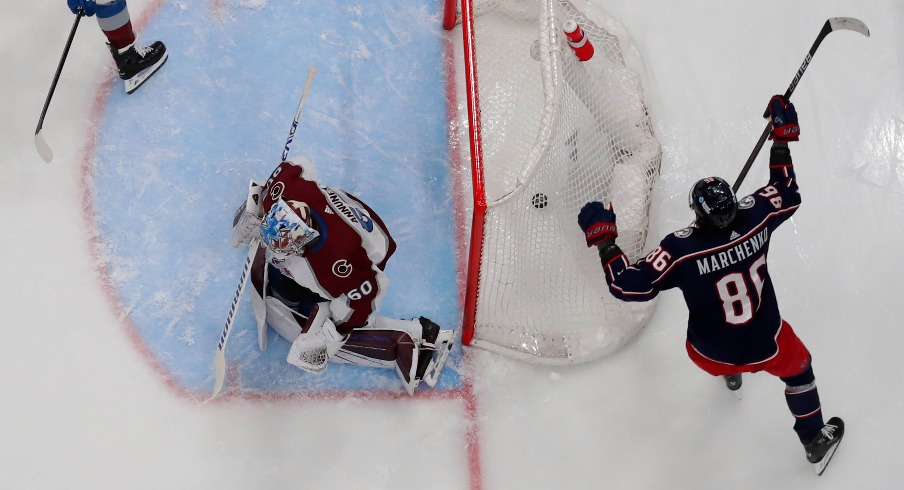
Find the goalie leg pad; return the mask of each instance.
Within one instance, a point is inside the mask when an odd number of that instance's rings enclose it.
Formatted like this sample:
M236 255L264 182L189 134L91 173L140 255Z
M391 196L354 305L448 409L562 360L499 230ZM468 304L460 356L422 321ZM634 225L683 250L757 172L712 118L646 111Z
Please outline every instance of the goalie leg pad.
M261 274L262 278L260 287L256 281L256 276L252 275L256 294L251 298L258 324L258 338L261 351L266 349L266 330L267 324L289 342L293 342L303 330L308 318L324 300L320 296L280 273L278 269L268 265L261 265L264 270ZM263 264L265 252L259 252ZM260 246L259 250L266 251L266 247ZM328 314L327 308L320 308Z
M258 340L258 344L261 351L265 351L267 347L267 334L266 311L267 309L265 300L268 280L268 269L266 265L265 248L259 245L254 245L257 249L252 264L250 274L250 280L252 288L251 301L257 328Z
M266 305L266 322L272 328L282 337L290 342L294 342L303 331L303 326L307 321L307 319L294 311L287 306L278 299L273 297L267 297L264 301Z
M399 320L375 315L367 326L354 330L342 350L336 357L355 364L384 367L395 369L407 393L413 394L420 381L417 372L422 331L422 325L416 320Z
M421 354L418 348L414 347L412 349L410 362L407 367L407 372L404 370L405 366L400 362L396 362L396 371L399 376L404 388L409 395L413 395L416 388L420 384L421 379L417 377L415 372L418 365L419 356Z
M404 320L375 316L368 325L354 330L340 350L336 354L333 360L363 366L395 369L408 395L412 395L422 380L432 387L436 384L453 344L454 330L441 330L439 326L424 318Z

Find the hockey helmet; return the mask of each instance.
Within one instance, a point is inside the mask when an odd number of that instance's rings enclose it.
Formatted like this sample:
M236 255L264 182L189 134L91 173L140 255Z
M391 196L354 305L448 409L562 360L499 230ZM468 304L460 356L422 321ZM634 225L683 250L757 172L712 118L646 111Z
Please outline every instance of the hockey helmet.
M689 196L689 206L695 212L698 224L715 228L724 228L732 222L736 215L738 207L738 201L731 187L724 179L717 177L708 177L697 181L691 189Z
M285 256L301 254L305 246L316 240L320 236L319 232L311 227L311 214L309 206L303 202L291 200L287 202L280 197L272 206L262 219L260 229L262 242L274 253Z

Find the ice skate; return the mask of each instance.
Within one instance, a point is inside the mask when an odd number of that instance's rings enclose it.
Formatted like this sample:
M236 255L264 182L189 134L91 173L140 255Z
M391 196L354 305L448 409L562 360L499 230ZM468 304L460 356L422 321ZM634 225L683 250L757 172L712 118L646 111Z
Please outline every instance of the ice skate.
M807 458L809 462L814 464L817 475L821 475L829 463L838 447L844 434L844 424L843 420L837 417L832 417L812 440L804 444Z
M733 375L723 375L723 378L728 389L732 391L737 391L741 388L742 384L742 378L741 374L737 374Z
M732 375L723 375L722 377L725 384L728 389L733 392L738 400L742 400L742 393L741 389L742 383L742 375L740 373Z
M418 318L423 328L416 378L425 381L431 388L435 385L443 368L453 344L453 330L443 330L435 323L424 317Z
M126 92L130 94L134 92L166 62L168 55L165 45L161 41L156 41L149 46L139 47L134 43L122 49L117 49L108 43L107 45L113 57L118 69L118 75L125 83Z

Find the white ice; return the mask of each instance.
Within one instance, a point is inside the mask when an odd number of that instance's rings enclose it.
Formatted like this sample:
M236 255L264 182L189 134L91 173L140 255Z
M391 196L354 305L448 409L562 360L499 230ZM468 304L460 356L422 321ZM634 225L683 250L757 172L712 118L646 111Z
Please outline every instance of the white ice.
M770 95L784 91L825 19L845 15L864 20L873 33L869 39L845 31L827 37L793 97L801 116L802 138L792 149L804 201L802 208L773 238L770 266L783 314L811 349L825 415L845 417L848 433L826 475L815 477L792 430L779 381L764 374L747 377L741 402L692 364L683 349L685 311L679 293L665 293L650 324L632 344L604 360L570 368L533 367L473 349L466 352L475 391L469 399L334 400L200 404L176 396L135 350L100 285L81 209L82 152L98 87L110 74L110 59L92 18L79 30L44 127L55 161L45 165L34 150L32 134L73 18L62 2L4 2L0 25L0 158L4 187L0 197L4 289L0 295L0 489L340 489L794 489L902 488L899 466L904 457L902 345L901 244L904 240L904 77L902 71L904 5L898 0L819 0L736 2L597 1L627 27L645 58L651 113L665 153L655 206L655 236L684 226L690 218L685 202L688 185L709 173L735 178L764 125L760 115ZM765 181L765 151L741 188L749 191ZM157 4L154 0L131 0L133 19ZM229 2L211 1L211 8L228 8Z

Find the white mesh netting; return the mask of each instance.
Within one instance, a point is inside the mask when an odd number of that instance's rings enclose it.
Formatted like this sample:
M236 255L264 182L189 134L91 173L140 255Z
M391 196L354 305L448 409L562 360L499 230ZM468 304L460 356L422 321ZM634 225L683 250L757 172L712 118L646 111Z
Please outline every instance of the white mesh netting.
M481 262L473 345L532 362L546 364L565 364L595 359L622 346L642 328L652 311L652 304L627 304L609 295L596 251L588 250L576 221L579 210L588 201L614 202L619 230L618 243L633 261L641 254L646 238L653 185L660 168L661 148L654 136L644 100L640 73L626 65L620 43L628 42L621 26L598 9L582 4L580 12L571 2L555 0L474 1L474 25L487 211ZM576 21L590 38L596 52L591 60L581 63L567 43L561 27L568 18ZM470 172L466 95L463 80L457 80L458 136L463 170ZM456 66L462 66L463 44L458 38Z

